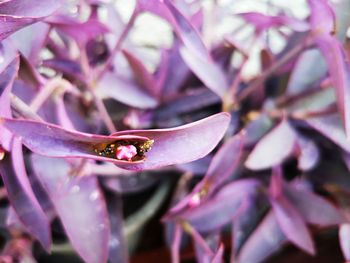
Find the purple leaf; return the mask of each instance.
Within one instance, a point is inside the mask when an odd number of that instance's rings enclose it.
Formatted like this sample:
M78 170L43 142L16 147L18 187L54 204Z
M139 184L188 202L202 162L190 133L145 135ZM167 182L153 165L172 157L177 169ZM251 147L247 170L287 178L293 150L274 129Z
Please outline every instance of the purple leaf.
M123 53L129 64L133 72L134 77L139 85L145 89L148 93L155 97L159 96L159 91L160 91L156 81L154 77L147 69L137 57L136 57L131 53L126 50L123 50Z
M203 246L194 240L193 241L196 254L196 258L198 263L209 263L213 262L214 258L217 257L216 259L217 261L215 262L222 262L217 260L221 260L220 256L222 257L223 252L223 248L222 244L220 247L220 233L214 233L206 236L204 239L205 242L212 251L217 251L215 255L214 256L208 253L207 252L203 247Z
M17 75L19 67L19 58L15 57L0 74L0 117L11 117L12 115L11 111L10 98L13 84L14 80ZM11 146L10 147L12 136L10 132L0 125L0 144L4 149L9 151Z
M259 34L268 29L272 27L288 26L289 27L295 31L305 31L309 29L309 25L305 22L294 18L283 15L273 16L268 16L260 13L254 12L250 12L246 13L241 13L237 14L237 15L242 17L245 21L254 25L257 32Z
M216 195L197 206L192 207L182 212L177 216L189 222L193 227L199 231L206 232L218 229L233 220L236 215L245 208L247 199L252 198L257 195L257 190L260 185L258 181L251 179L239 180L226 185Z
M150 95L144 90L134 83L130 81L122 79L115 74L111 73L106 73L103 78L99 82L97 86L97 93L103 98L111 98L133 107L142 109L153 108L157 106L158 102L154 97Z
M220 113L199 121L179 127L169 129L126 131L116 133L110 136L95 135L65 130L58 126L41 122L0 118L0 122L15 135L21 137L25 145L34 152L42 155L54 157L78 157L111 162L126 169L138 170L143 169L153 169L163 166L193 161L203 157L209 153L218 143L221 139L226 131L230 120L230 115L226 113ZM109 157L107 152L111 144L124 144L130 143L139 149L142 158L131 161L118 159ZM149 151L145 153L142 147L146 147Z
M318 148L315 143L311 140L307 138L301 137L303 136L298 135L297 141L298 147L298 167L300 170L307 171L313 169L317 164L320 158L320 154Z
M222 98L224 97L229 87L228 82L221 68L213 61L209 58L198 54L190 50L185 47L180 47L180 53L182 58L188 66L201 81L210 89L215 93Z
M32 25L24 28L18 31L11 36L11 38L23 56L24 56L35 65L38 61L39 57L38 58L39 54L44 47L45 42L47 38L50 28L48 24L41 22Z
M114 194L107 197L107 202L109 213L109 219L111 227L111 233L109 243L109 263L125 263L129 262L128 257L128 249L124 231L123 230L124 228L122 206L122 196Z
M198 56L210 58L206 47L203 42L197 30L191 23L174 5L170 0L164 0L164 3L168 8L172 14L174 19L176 22L175 26L175 30L178 33L179 37L183 42L186 47L191 53L195 53Z
M55 16L47 19L46 21L72 38L77 41L78 44L82 47L90 40L109 32L109 29L103 24L99 21L95 19L90 19L84 22L79 21L71 18L67 16Z
M271 179L270 188L270 202L271 204L278 223L286 237L293 243L300 248L311 254L315 254L315 250L311 235L308 230L305 222L301 214L284 193L288 190L283 180L281 168L279 166L273 170L273 172Z
M339 41L333 37L329 35L324 35L324 36L316 38L316 43L320 49L325 59L327 64L330 77L335 89L337 100L337 104L339 112L343 122L347 136L350 137L350 92L348 87L350 83L350 69L348 63L344 60L344 56L341 45Z
M289 157L294 150L296 145L296 134L294 130L290 125L287 120L284 120L260 140L255 147L248 157L245 164L249 169L256 170L260 170L269 168L280 164L288 157Z
M85 79L82 73L82 70L80 66L77 62L68 59L60 58L54 58L52 59L44 60L42 63L43 66L46 67L53 69L56 71L62 72L63 74L68 76L70 77L74 77L81 81L84 81Z
M315 224L323 227L328 226L337 225L344 222L344 218L336 208L328 201L312 192L307 190L299 184L295 183L290 185L284 184L284 192L286 197L291 203L300 213L305 220L309 223Z
M247 199L247 203L246 208L242 211L240 213L235 219L233 223L232 230L232 249L231 258L235 258L235 257L241 249L244 244L257 226L265 214L269 206L268 201L265 194L261 194L256 199L255 197Z
M342 224L339 229L339 233L340 245L344 256L346 260L346 261L350 261L350 224Z
M311 29L317 34L328 34L332 33L334 29L335 15L333 10L328 1L329 0L308 0L308 3L311 11L310 20Z
M87 176L81 177L74 175L78 168L71 166L66 160L45 157L37 155L32 155L32 161L33 167L36 175L49 195L54 206L68 236L73 246L82 258L89 263L96 263L107 262L110 230L107 210L103 194L99 188L96 176ZM47 173L48 169L52 172Z
M0 161L0 173L7 191L9 199L19 219L30 234L37 238L43 247L49 252L51 244L50 228L48 219L39 204L33 192L28 179L24 164L22 149L22 143L18 140L14 140L11 154L6 152L4 159Z
M211 261L211 263L221 263L223 262L224 250L224 245L222 244L221 243L213 258Z
M169 214L175 213L175 214L186 207L190 209L194 206L198 205L206 199L210 197L224 182L228 180L235 170L239 164L243 152L242 149L243 149L244 133L240 133L233 137L225 143L215 155L212 160L210 164L206 174L203 179L199 182L189 195L185 198L169 211Z
M220 103L220 98L216 94L209 90L205 88L200 88L193 90L189 91L184 94L179 94L177 97L170 101L170 100L165 103L159 107L155 113L157 119L168 119L177 115L185 113L189 113L196 110L199 110L205 107Z
M184 62L180 55L179 50L180 44L178 41L174 41L173 47L169 52L168 59L167 74L162 91L164 97L171 97L176 96L179 90L186 79L191 72L187 65Z
M304 220L297 210L296 210L288 200L282 196L278 197L280 198L275 199L271 199L271 202L273 209L274 214L276 215L277 221L283 232L286 236L288 240L289 240L298 247L302 249L312 255L315 255L315 250L311 235L308 230Z
M319 132L323 135L325 136L335 143L343 149L348 152L350 152L350 143L346 136L345 132L341 124L341 120L337 114L331 114L333 115L329 115L320 117L314 117L306 119L306 123Z
M139 11L147 11L152 13L168 21L173 28L175 32L184 44L191 52L195 53L199 56L209 57L208 51L203 42L200 35L196 29L191 23L178 9L171 1L167 0L163 1L157 0L138 0L138 5Z
M315 49L312 49L304 51L297 60L296 64L293 69L288 84L286 92L289 95L295 95L299 93L304 91L309 88L323 77L326 75L327 67L325 60L319 50ZM315 63L317 63L317 67L314 67Z
M17 54L17 50L13 47L13 45L12 41L8 40L2 40L0 44L0 75L3 71L15 58Z
M180 127L167 129L131 131L126 131L115 133L119 135L144 136L154 141L152 148L147 154L147 160L142 164L136 165L135 168L142 169L149 169L167 165L183 163L193 161L201 158L208 154L218 143L224 135L228 126L230 119L230 115L226 113L220 113L204 119Z
M26 26L34 23L41 20L50 15L58 9L61 5L61 0L50 0L46 1L36 0L13 0L11 1L2 1L0 4L0 40L3 40L16 31Z
M279 250L285 242L286 240L277 222L275 214L270 211L260 224L255 230L244 245L238 256L237 263L259 262L263 261L271 255Z

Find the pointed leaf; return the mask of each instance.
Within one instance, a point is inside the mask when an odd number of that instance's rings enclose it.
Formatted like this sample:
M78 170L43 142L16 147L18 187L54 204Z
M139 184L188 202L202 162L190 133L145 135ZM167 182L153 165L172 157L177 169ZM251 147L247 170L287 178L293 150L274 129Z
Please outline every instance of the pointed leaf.
M229 87L228 82L225 75L220 67L213 61L207 57L198 54L190 50L185 47L180 47L180 53L182 58L188 66L201 81L210 89L215 93L222 98L226 95L225 94Z
M18 140L14 140L12 151L11 153L6 153L4 159L0 161L0 173L7 191L9 199L18 217L23 224L23 225L31 235L38 239L42 246L49 252L51 244L50 228L48 219L39 204L33 192L28 179L24 164L22 149L22 143Z
M243 246L238 256L237 262L241 263L256 262L262 262L274 253L278 251L282 246L285 243L286 239L277 222L275 214L273 212L269 212L252 234L247 241Z
M33 167L36 175L49 195L54 206L68 236L73 246L82 258L88 263L99 263L107 262L110 228L106 206L102 191L99 188L96 176L83 176L85 177L74 176L74 168L65 159L50 158L37 155L32 155L32 161ZM47 173L48 169L52 172Z
M328 0L308 0L308 2L311 12L310 19L310 23L312 31L314 31L318 34L331 34L334 29L335 15L333 10L331 6L330 5Z
M19 67L19 58L15 57L0 74L0 117L11 117L12 115L11 111L10 98L11 93L14 80L17 75ZM12 136L10 132L0 125L0 144L4 149L9 151L12 138Z
M320 158L320 154L318 148L315 143L311 140L307 138L301 137L303 136L298 136L298 140L297 138L299 151L298 160L298 167L300 170L307 171L313 169L317 164Z
M174 207L168 212L168 216L178 213L180 210L198 205L206 199L210 197L212 193L214 193L233 173L237 167L241 158L244 138L244 134L242 133L235 135L223 145L220 149L214 156L204 177L196 186L191 192L191 193L184 198Z
M305 220L309 223L315 224L323 227L328 226L337 225L341 223L345 220L339 211L330 202L314 193L303 188L300 184L295 183L291 185L285 185L284 190L285 195L291 203L300 213Z
M193 123L174 128L166 129L126 131L116 133L109 136L95 135L65 130L58 126L41 122L0 118L0 122L15 135L21 137L25 145L34 152L43 155L54 157L79 157L111 162L126 169L138 170L145 169L153 169L163 166L193 161L203 157L209 153L219 142L225 133L230 120L230 115L226 113L220 113ZM153 141L151 148L142 160L128 161L107 157L98 154L101 148L108 144L133 143L137 146L148 142Z
M339 229L339 233L340 245L344 256L347 261L350 261L350 224L342 224Z
M260 185L258 181L251 179L241 180L233 182L227 185L220 190L217 195L197 206L191 207L177 215L190 223L198 231L206 232L218 229L222 227L233 220L236 215L244 208L246 203L249 198L254 198L257 194L257 190Z
M6 38L14 32L26 26L34 23L41 20L50 15L58 9L61 5L61 1L57 0L49 0L45 1L37 0L14 0L10 1L2 1L0 4L0 41Z
M131 53L126 50L123 50L123 53L129 64L133 72L134 77L139 85L143 87L147 92L156 97L159 93L159 88L156 81L154 77L147 69L137 57L136 57Z
M341 121L338 115L337 114L334 114L325 116L318 117L314 117L306 119L306 123L326 137L332 141L343 149L348 152L350 152L350 142L347 138L344 130L342 126Z
M106 73L101 80L97 85L97 93L103 98L111 98L130 106L143 109L152 108L156 107L158 103L156 99L141 88L137 84L127 80L122 79L116 75L112 73Z
M283 232L287 238L289 240L298 247L302 249L312 255L315 255L315 250L311 235L308 230L305 221L299 213L287 199L282 196L275 199L271 199L271 203L273 208L273 211L276 216L277 221Z
M269 168L280 164L288 157L289 157L294 150L296 145L296 134L294 130L290 125L287 120L284 120L260 140L249 155L245 164L249 169L256 170L268 169Z
M204 43L195 27L191 23L177 8L170 0L164 0L164 3L168 8L172 14L176 23L175 31L177 31L179 37L190 52L194 53L198 56L209 57L207 49Z
M350 89L348 88L350 84L350 68L348 63L344 60L344 56L340 42L332 36L327 35L325 36L319 37L315 40L325 58L327 64L330 77L335 89L336 93L338 110L343 122L347 136L350 137Z

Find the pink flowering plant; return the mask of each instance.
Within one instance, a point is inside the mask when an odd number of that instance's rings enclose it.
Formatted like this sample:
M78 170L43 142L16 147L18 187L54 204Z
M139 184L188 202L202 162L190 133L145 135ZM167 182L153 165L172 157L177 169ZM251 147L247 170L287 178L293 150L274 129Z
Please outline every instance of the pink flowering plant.
M287 262L289 249L306 252L304 263L325 253L317 246L326 232L339 249L316 262L350 261L350 92L349 41L346 34L350 24L350 0L307 0L304 7L309 11L303 18L294 16L290 9L269 3L269 14L258 12L230 12L236 1L136 0L129 18L125 20L117 7L118 1L86 0L5 0L0 2L0 207L1 249L0 262L47 262L57 254L68 255L74 253L86 263L161 262L180 262L187 259L202 263L236 262L240 263ZM146 44L133 37L145 13L166 25L170 34L170 43ZM145 245L150 227L152 221L164 235L164 239L150 236L158 243L147 250L166 251L157 258L149 258ZM233 18L236 24L223 33L220 28ZM258 71L248 74L253 60L260 66ZM272 33L280 39L280 48L274 46ZM148 28L146 34L153 34L153 28Z

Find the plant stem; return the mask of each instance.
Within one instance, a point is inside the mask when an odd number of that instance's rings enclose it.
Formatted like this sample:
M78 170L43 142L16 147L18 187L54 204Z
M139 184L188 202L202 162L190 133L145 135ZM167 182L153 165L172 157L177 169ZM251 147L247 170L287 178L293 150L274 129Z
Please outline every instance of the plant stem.
M94 102L101 117L110 133L112 133L116 132L116 127L115 127L113 122L109 115L109 114L101 98L98 97L96 93L94 88L96 82L93 77L86 52L86 49L82 48L81 49L81 64L84 74L87 78L88 80L86 84L87 87L89 91L92 96Z
M136 8L135 8L128 22L124 28L119 38L118 39L116 44L112 50L110 55L107 60L104 64L101 69L97 74L95 78L96 81L99 81L108 70L111 66L116 55L120 49L123 42L127 35L131 29L137 16L139 13Z
M305 42L298 45L297 45L290 50L278 61L261 74L261 76L255 80L246 88L240 93L238 95L236 99L236 103L238 103L245 99L250 95L265 82L267 78L268 78L279 69L284 65L297 56L304 50L307 45L308 47L309 42L307 39Z
M15 112L21 116L26 119L36 120L39 121L43 121L43 119L31 109L28 105L15 95L11 94L10 101L11 99L11 107Z

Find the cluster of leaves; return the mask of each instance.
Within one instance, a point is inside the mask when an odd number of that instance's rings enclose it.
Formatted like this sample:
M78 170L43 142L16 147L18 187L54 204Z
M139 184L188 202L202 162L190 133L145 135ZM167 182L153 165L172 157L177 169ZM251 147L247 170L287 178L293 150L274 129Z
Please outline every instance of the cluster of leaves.
M131 15L125 24L113 3L95 0L75 1L53 0L8 0L0 2L0 169L3 185L0 192L4 204L1 208L1 227L5 241L1 256L3 262L35 262L33 243L37 240L48 253L52 247L52 224L59 219L72 246L85 262L128 262L127 244L123 234L125 224L121 209L122 195L131 192L140 192L155 184L168 185L170 177L177 176L170 208L163 218L167 241L173 262L180 262L181 250L191 237L197 262L222 262L230 256L232 262L254 263L263 261L289 242L312 256L317 253L312 236L327 227L337 227L345 260L350 261L350 216L349 212L350 180L350 73L346 32L350 23L349 15L343 10L350 10L350 1L307 0L309 14L304 20L293 17L287 10L274 6L271 16L255 12L233 14L228 7L234 4L215 1L203 12L203 1L137 0ZM131 37L136 24L145 12L169 25L173 38L169 46L148 46L140 44ZM214 33L227 17L240 18L241 25L219 37ZM252 52L258 46L261 72L248 78L244 73L253 58ZM283 43L283 48L276 52L269 41L269 32L277 34ZM253 30L243 39L238 37L247 27Z

